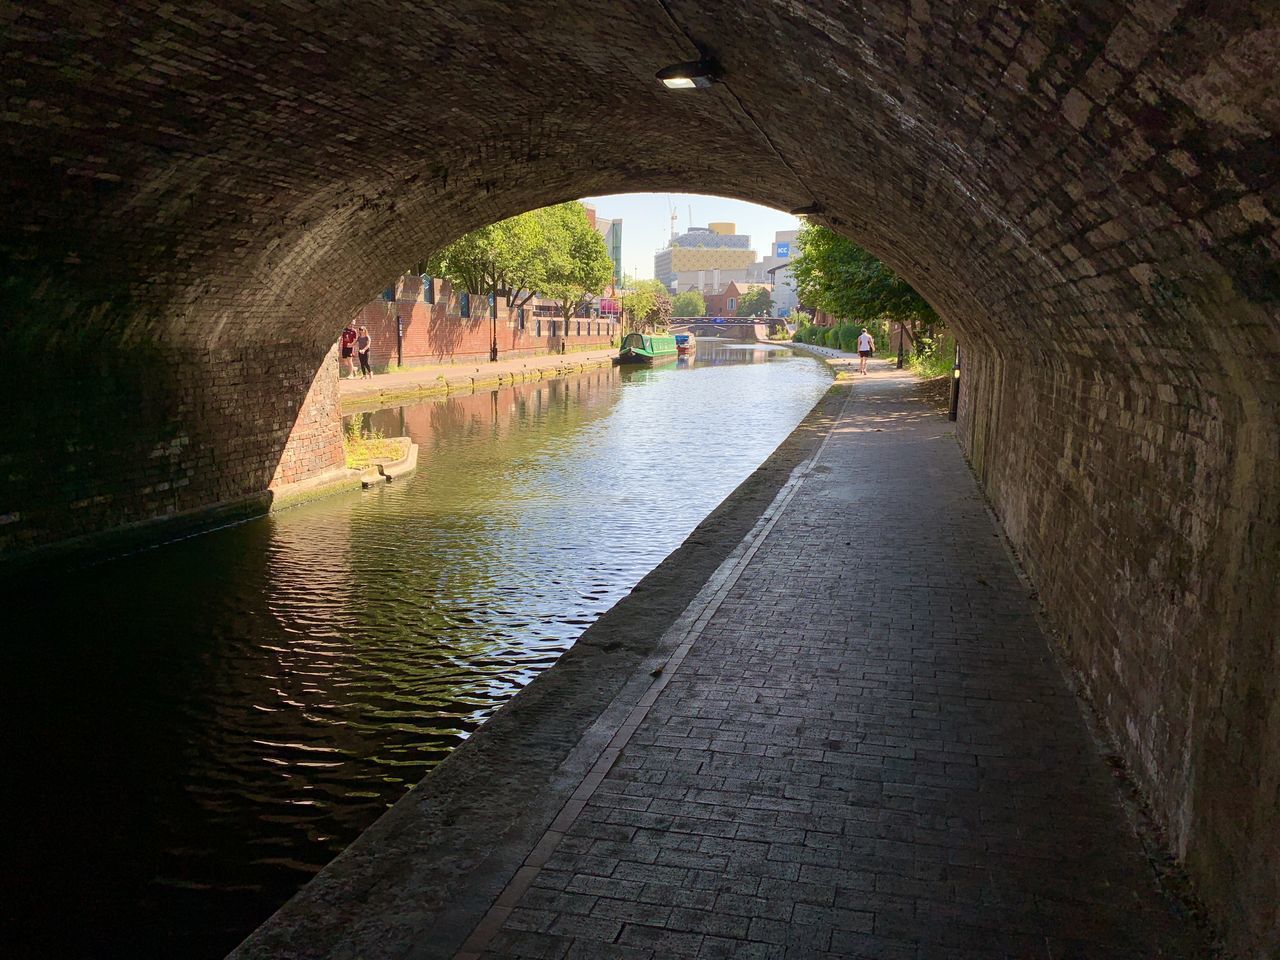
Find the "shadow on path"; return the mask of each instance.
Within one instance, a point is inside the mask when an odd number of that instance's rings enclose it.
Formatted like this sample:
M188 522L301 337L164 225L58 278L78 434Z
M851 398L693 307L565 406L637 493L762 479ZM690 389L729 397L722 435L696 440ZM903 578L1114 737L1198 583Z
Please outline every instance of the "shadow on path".
M1072 694L1062 679L1033 609L945 419L915 401L912 378L881 369L852 383L842 416L803 478L779 496L789 499L708 602L666 670L591 774L458 958L572 957L1001 958L1205 958L1211 953L1174 902L1163 896Z

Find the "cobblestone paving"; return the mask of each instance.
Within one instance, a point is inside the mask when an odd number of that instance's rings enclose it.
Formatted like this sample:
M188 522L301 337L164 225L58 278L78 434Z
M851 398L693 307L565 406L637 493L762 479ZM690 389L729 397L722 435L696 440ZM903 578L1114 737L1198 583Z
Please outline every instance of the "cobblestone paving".
M486 958L911 958L1204 958L1210 953L1164 896L1116 797L1115 788L1034 619L1032 602L1009 561L945 419L908 398L908 381L882 372L856 383L844 415L814 467L586 806L487 948Z

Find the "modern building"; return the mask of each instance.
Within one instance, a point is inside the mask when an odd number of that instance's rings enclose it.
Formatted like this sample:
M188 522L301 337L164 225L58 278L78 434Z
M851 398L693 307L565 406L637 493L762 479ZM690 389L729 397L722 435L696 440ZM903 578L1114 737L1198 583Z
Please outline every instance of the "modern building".
M613 284L615 288L622 286L622 232L623 222L621 218L610 219L599 217L594 205L584 203L588 218L591 225L604 239L610 257L613 263Z
M791 261L797 252L796 245L798 231L776 231L770 254L754 266L748 280L770 284L773 289L774 311L776 316L788 316L796 310L798 303L794 279L791 269Z
M736 225L731 222L715 222L703 227L692 227L680 236L672 238L667 248L654 255L654 276L675 293L691 290L714 291L733 280L748 281L748 271L757 258L750 246L750 236L736 233Z

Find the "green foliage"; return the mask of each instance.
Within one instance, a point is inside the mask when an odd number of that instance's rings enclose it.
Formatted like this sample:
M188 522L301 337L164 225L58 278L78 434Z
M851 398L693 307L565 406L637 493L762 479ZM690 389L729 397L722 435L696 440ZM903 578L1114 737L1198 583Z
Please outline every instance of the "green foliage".
M671 297L664 284L655 279L636 280L628 278L626 282L627 292L623 299L628 330L642 332L664 329L669 324L673 309Z
M604 290L612 279L613 267L603 238L591 227L581 203L571 202L533 211L475 230L448 245L425 264L426 272L449 280L457 290L480 294L505 290L511 303L521 306L538 292L558 301L566 322L593 298Z
M927 378L950 376L955 359L955 340L944 334L934 338L921 338L918 344L919 350L910 358L910 366L912 370Z
M606 289L613 277L613 264L602 236L592 228L581 203L571 201L534 212L540 217L545 239L543 276L539 286L540 292L557 301L566 323L584 306Z
M747 317L756 315L771 316L773 308L773 301L770 291L762 287L754 287L740 297L735 315L739 317Z
M842 318L867 321L886 316L928 326L937 320L936 314L926 301L906 282L870 253L826 227L807 223L799 233L797 244L799 252L791 266L801 302Z
M851 352L856 350L858 338L865 326L879 344L883 345L884 341L878 336L875 324L865 324L845 323L830 327L819 327L807 322L800 322L793 339L798 342L818 345Z
M543 211L537 210L507 219L464 235L440 251L425 264L427 273L447 279L458 290L480 295L496 290L506 290L511 296L523 290L525 303L536 290L541 290L547 279L545 269L550 239L545 230Z
M346 465L350 469L363 469L369 466L376 460L398 460L406 454L406 448L404 439L386 439L381 430L364 431L363 426L364 415L356 414L347 418L343 428L343 441Z
M820 329L808 321L802 319L797 325L796 329L792 338L794 342L798 342L808 344L813 344Z
M706 305L705 300L701 292L694 290L679 293L674 300L672 310L672 315L678 317L702 317L706 315Z

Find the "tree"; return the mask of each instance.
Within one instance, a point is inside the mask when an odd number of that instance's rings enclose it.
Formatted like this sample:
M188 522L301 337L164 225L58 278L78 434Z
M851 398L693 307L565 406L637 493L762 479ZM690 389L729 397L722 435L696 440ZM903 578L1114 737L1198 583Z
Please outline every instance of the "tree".
M870 253L826 227L807 223L800 232L797 241L799 252L791 264L799 299L808 306L821 309L843 319L869 321L884 317L930 328L937 319L935 311L911 286Z
M773 304L771 292L763 287L753 287L741 296L735 314L739 317L747 317L757 315L772 316Z
M482 228L467 234L445 247L427 262L426 269L432 275L447 279L457 289L476 294L493 294L499 291L506 291L509 305L523 306L543 284L547 239L539 211L532 211Z
M672 300L664 284L656 279L635 280L629 277L626 282L627 292L624 300L628 329L632 331L649 331L664 328L669 324L672 313Z
M588 303L608 286L613 277L613 263L609 256L603 237L592 228L582 205L577 202L569 202L537 211L545 239L543 273L539 286L540 292L557 301L564 320L566 334L571 319Z
M672 308L672 315L678 317L702 317L706 315L706 304L702 293L696 290L691 290L679 294L675 297Z

